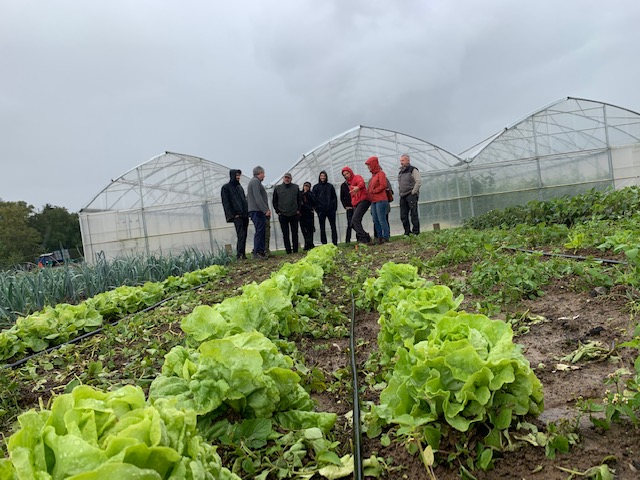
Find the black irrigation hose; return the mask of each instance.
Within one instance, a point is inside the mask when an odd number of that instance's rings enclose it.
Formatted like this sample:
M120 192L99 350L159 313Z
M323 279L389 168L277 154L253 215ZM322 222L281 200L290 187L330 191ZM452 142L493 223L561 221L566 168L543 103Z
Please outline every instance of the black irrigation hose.
M540 254L544 256L551 256L567 258L575 259L580 260L591 260L605 263L627 265L629 262L615 260L573 255L554 253L540 251L530 250L520 248L510 247L502 247L506 250L519 251L527 253L531 253Z
M355 300L352 292L351 297L352 307L350 337L350 357L352 376L353 400L353 430L354 452L354 479L361 480L363 475L361 448L361 436L360 413L359 394L357 376L357 369L355 355L355 343L354 339L355 321Z
M94 330L87 332L68 341L51 347L23 358L11 364L0 365L0 368L15 368L25 363L31 359L40 355L43 354L49 353L58 349L65 345L69 345L77 343L85 339L93 336L103 331L106 326L101 326ZM161 300L155 304L144 309L108 323L107 325L112 326L132 316L153 310L170 300L186 292L192 291L202 287L204 284L199 285L179 292L173 295Z

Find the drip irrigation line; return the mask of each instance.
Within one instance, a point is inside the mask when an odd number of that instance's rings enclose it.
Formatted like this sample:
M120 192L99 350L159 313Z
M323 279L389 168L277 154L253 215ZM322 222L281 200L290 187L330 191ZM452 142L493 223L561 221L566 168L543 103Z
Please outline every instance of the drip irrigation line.
M68 341L51 347L23 358L11 364L0 365L0 368L15 368L40 355L52 352L66 345L78 343L103 331L106 326L113 326L135 315L141 314L155 309L163 304L184 293L192 291L202 287L205 283L200 285L181 291L162 300L146 308L110 322L96 329L78 336Z
M511 247L502 247L506 250L519 251L527 253L532 253L539 254L545 256L553 256L573 259L580 260L591 260L605 263L627 265L629 262L615 260L573 255L555 253L540 251Z
M359 393L358 389L357 372L355 353L355 344L354 340L355 334L355 300L352 292L351 297L352 306L350 336L350 357L352 376L353 400L353 414L352 418L353 422L354 460L354 479L359 480L363 479L363 474L361 450L361 435L360 414Z

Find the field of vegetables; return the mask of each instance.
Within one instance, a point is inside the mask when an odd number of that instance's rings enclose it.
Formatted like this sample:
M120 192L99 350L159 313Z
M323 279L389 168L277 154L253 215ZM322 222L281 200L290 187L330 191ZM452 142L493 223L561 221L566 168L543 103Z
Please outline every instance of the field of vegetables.
M6 459L0 459L0 479L52 478L97 479L117 474L122 478L323 479L359 477L352 457L359 442L364 478L415 479L421 478L634 479L640 476L640 333L637 316L640 305L640 193L634 188L622 192L594 193L568 200L533 204L477 218L467 227L398 238L380 246L323 246L305 255L276 255L264 262L234 262L139 286L99 294L77 305L50 307L21 318L0 334L0 444ZM349 333L353 327L362 440L355 439ZM101 331L74 343L65 343L98 327Z

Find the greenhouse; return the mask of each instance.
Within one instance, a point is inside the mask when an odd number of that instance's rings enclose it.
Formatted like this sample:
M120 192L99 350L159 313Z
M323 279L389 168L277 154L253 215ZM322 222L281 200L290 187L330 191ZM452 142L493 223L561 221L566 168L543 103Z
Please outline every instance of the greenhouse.
M429 206L427 210L432 219L455 225L467 218L479 215L496 208L501 208L534 200L546 200L567 195L572 196L593 189L621 188L637 184L640 171L640 115L633 111L597 101L568 97L543 108L497 133L484 142L466 152L464 163L447 172L427 172L425 180ZM451 198L452 190L460 193Z
M419 214L423 230L460 225L464 220L496 208L567 195L576 195L592 189L620 188L637 184L640 170L640 115L630 110L597 101L568 97L538 110L457 156L424 140L392 130L363 126L357 126L330 139L305 154L290 168L294 182L300 186L306 181L317 184L319 172L324 169L339 194L342 167L349 166L368 181L370 175L364 163L369 156L376 155L396 191L399 156L406 153L421 173L422 183L419 200ZM114 180L79 213L86 261L132 254L174 254L190 249L212 251L235 246L235 229L224 219L219 190L229 180L228 167L194 156L166 152L133 169ZM389 217L392 235L402 233L397 199L392 203ZM277 218L272 218L270 250L283 249ZM338 239L344 240L346 225L344 208L338 206ZM251 250L253 228L250 223L247 250ZM246 171L241 182L246 189L251 172ZM371 215L365 215L365 227L372 231ZM280 181L280 177L271 185L266 185L270 201L273 187Z
M327 171L328 181L334 185L339 196L340 185L344 180L341 173L343 166L350 166L354 173L360 175L367 181L371 176L364 162L371 156L377 156L382 168L388 176L394 190L397 191L397 181L400 154L410 155L412 165L418 168L423 175L428 172L448 171L462 162L461 158L421 139L397 132L380 128L358 126L336 136L303 155L295 165L288 170L292 173L294 182L301 186L304 181L309 181L313 184L318 182L319 171ZM398 203L396 199L391 205L389 220L392 236L404 232L399 216ZM337 221L340 240L344 240L346 228L346 213L339 203ZM367 230L373 232L373 223L368 213L363 224ZM423 186L420 195L421 202L428 200L427 193Z
M235 242L235 231L232 225L226 223L221 203L220 191L223 184L229 182L229 168L204 159L188 155L166 152L136 167L114 180L79 212L85 259L90 262L102 258L110 259L125 255L151 254L168 255L178 254L186 250L215 251ZM247 185L249 178L244 174L241 183Z

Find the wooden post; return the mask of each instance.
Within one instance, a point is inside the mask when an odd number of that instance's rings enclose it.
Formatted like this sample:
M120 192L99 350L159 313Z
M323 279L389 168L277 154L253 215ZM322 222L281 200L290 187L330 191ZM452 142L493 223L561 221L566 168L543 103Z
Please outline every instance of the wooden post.
M434 223L433 226L433 230L435 231L439 231L440 229L440 224L438 223Z

